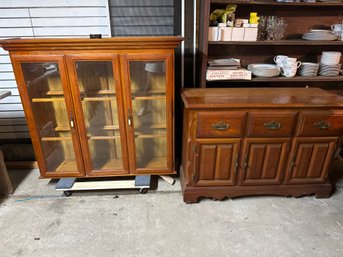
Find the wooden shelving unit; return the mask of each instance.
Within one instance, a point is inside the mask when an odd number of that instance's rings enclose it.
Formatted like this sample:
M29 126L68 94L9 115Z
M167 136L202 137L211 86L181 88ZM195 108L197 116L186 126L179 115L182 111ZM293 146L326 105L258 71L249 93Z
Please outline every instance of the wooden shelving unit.
M298 58L298 60L306 62L319 62L322 51L339 51L343 52L343 41L309 41L301 39L303 34L314 28L319 29L330 29L331 24L341 23L343 14L343 2L316 2L312 3L300 2L285 3L268 0L261 1L211 0L201 0L200 5L199 38L199 52L198 87L238 87L243 85L252 87L257 86L261 86L261 82L265 82L267 86L276 87L279 85L284 86L289 83L289 86L309 86L320 87L326 89L337 89L343 80L343 76L331 77L325 77L321 76L311 77L303 77L297 76L293 78L276 77L270 78L253 77L250 81L243 80L221 81L206 81L206 77L207 63L209 59L233 58L237 58L241 60L242 68L252 63L273 63L273 57L280 54ZM212 11L219 8L224 8L229 4L236 4L237 8L235 14L235 18L248 18L250 12L257 12L259 15L283 17L288 25L283 40L259 41L250 42L246 41L208 41L209 16Z

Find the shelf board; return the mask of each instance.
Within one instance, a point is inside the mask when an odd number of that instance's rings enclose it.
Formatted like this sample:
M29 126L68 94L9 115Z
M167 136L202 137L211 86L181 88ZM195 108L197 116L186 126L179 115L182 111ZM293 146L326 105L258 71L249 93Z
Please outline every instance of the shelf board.
M166 98L165 94L164 96L134 96L133 95L132 100L161 100L166 99Z
M263 5L282 6L306 6L315 7L332 6L334 7L339 6L343 6L343 2L277 2L272 0L268 1L266 0L262 1L256 0L258 1L249 1L229 0L211 0L211 3L216 4L221 4L225 5L230 4L254 5Z
M168 136L165 134L138 134L140 135L135 135L135 138L142 139L157 138L162 138Z
M57 95L55 96L60 95L64 95L64 92L63 91L51 90L49 91L48 92L47 90L46 95L53 95L51 96Z
M296 76L292 78L282 77L278 76L280 77L273 77L269 78L261 77L254 77L250 80L223 80L207 81L207 83L218 82L338 82L343 81L343 76L328 77L322 76L310 77L300 76Z
M69 137L43 137L42 136L41 141L45 142L52 141L59 141L70 140L73 138Z
M63 98L33 98L30 100L34 103L40 103L55 102L63 101L64 103L65 99Z
M91 102L95 101L93 102L102 101L114 101L117 99L114 97L85 97L80 99L85 102Z
M305 45L303 46L322 45L342 45L343 47L343 41L325 41L312 40L293 39L291 40L280 40L260 41L208 41L209 46L210 45L247 45L260 46L273 45L298 46Z
M121 137L120 135L116 136L88 136L88 139L91 140L106 140L117 139Z

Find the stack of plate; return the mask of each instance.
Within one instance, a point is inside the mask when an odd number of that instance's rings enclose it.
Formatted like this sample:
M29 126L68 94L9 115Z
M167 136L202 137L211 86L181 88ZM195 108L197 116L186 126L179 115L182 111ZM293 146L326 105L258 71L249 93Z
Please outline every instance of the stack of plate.
M303 34L302 38L306 40L321 40L330 41L337 40L338 38L338 36L334 34L333 34L331 30L311 30L310 32Z
M249 64L247 68L251 71L253 75L260 77L274 77L279 75L280 73L280 67L276 66L278 65L268 64Z
M329 65L324 64L320 64L320 68L319 73L320 76L338 76L340 72L341 68L341 64Z
M318 71L319 67L319 64L317 63L306 62L302 62L301 66L299 67L298 72L300 76L305 76L310 77L317 76Z

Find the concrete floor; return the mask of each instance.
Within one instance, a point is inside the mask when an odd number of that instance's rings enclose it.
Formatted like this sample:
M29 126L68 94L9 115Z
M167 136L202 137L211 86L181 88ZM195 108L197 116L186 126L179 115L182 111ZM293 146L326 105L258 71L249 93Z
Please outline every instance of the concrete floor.
M39 257L68 256L131 256L159 256L195 257L208 256L255 256L277 256L304 257L308 256L333 257L343 256L343 160L336 165L333 175L337 183L337 191L328 199L317 199L312 196L297 198L274 197L268 196L236 198L223 201L203 200L198 204L187 205L183 203L179 182L173 187L162 180L158 180L158 188L144 195L139 194L135 191L111 191L74 193L72 197L67 198L54 190L55 183L48 180L38 180L38 170L24 171L10 171L14 184L20 182L13 196L0 199L0 257L29 256Z

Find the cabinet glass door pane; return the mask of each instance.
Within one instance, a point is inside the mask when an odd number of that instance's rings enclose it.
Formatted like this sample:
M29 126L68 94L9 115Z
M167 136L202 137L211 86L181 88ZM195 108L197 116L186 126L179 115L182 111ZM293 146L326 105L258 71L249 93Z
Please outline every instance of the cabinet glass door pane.
M134 124L134 128L136 163L137 168L167 168L167 135L166 84L165 61L130 61L130 72L132 109L132 113Z
M118 112L115 87L115 80L111 61L77 61L76 66L78 83L80 90L83 113L85 121L88 144L92 162L92 166L94 170L115 169L123 169L123 164L118 117Z
M48 172L78 171L77 166L70 128L68 114L66 106L58 64L51 62L37 63L22 63L21 65L27 89L31 104L33 115L40 139L40 142Z

